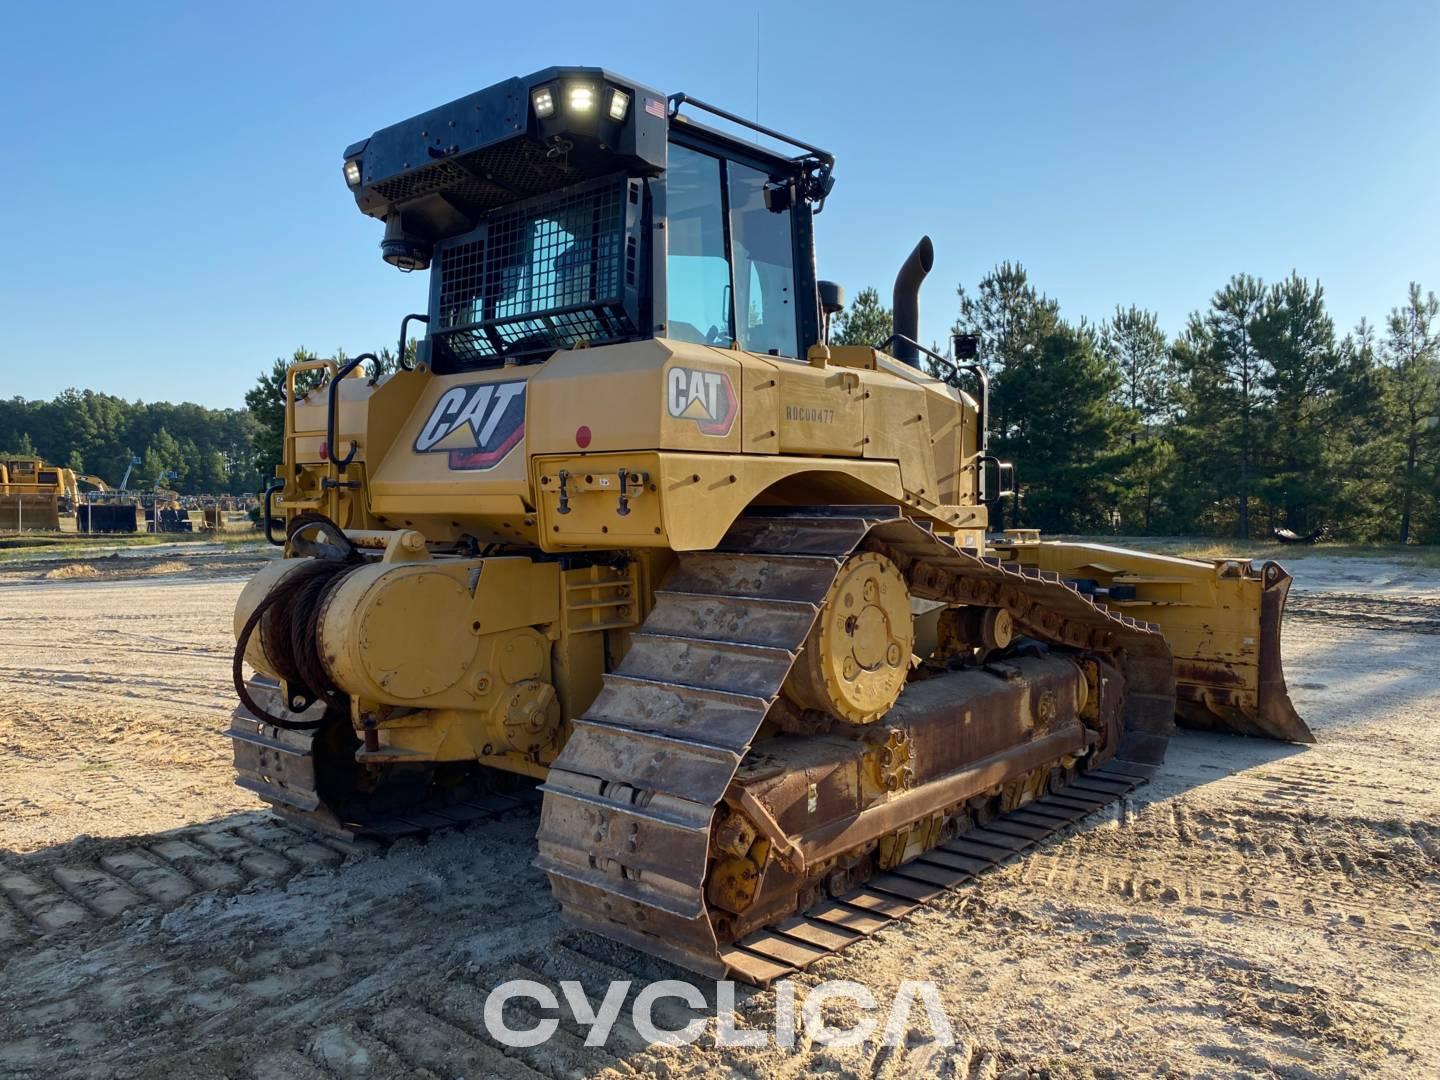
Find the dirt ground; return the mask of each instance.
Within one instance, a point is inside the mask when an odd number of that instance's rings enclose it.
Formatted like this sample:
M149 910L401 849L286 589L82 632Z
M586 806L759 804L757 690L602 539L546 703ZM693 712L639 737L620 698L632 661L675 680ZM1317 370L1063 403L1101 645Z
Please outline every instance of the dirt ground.
M481 1022L486 993L505 979L579 980L595 1001L611 979L683 978L678 969L562 925L533 858L536 813L524 808L489 826L378 851L337 848L280 824L231 783L228 746L230 606L264 551L197 550L0 566L0 1076L453 1077L803 1077L1247 1076L1314 1077L1440 1075L1440 571L1394 559L1300 556L1284 642L1291 696L1320 739L1311 749L1187 732L1175 738L1161 775L1113 809L797 978L798 997L821 980L856 979L885 1004L904 978L936 983L957 1041L943 1046L917 1011L902 1045L823 1046L802 1029L795 1047L717 1047L712 1023L692 1047L650 1047L623 1021L605 1048L589 1048L566 1012L558 1037L531 1049L501 1047ZM742 1026L770 1026L777 995L740 990ZM673 1002L663 1026L686 1019Z
M244 581L267 555L262 549L228 550L223 545L191 544L0 564L0 850L31 851L85 836L112 836L166 829L261 805L229 782L226 741L217 737L233 704L229 670L233 641L228 614Z

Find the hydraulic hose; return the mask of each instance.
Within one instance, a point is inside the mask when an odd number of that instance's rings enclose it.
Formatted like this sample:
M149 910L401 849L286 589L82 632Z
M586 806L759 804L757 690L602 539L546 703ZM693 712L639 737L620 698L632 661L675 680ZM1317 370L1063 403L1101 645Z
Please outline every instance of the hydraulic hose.
M257 605L238 634L232 667L233 683L240 700L256 719L283 729L295 731L315 730L325 725L343 703L344 693L330 678L317 652L319 618L327 598L350 573L366 562L358 548L330 518L308 510L291 520L286 539L293 539L300 530L315 528L329 536L338 554L314 558L285 577ZM324 700L328 706L324 716L311 722L278 717L260 706L248 692L242 664L251 638L257 628L261 628L265 654L281 680L290 688L302 688L312 700Z

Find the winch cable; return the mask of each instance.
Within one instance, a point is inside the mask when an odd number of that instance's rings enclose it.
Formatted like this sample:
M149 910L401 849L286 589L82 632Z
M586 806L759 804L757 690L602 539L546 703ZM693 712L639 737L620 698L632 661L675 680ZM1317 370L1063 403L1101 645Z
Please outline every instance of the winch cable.
M232 667L233 683L240 701L256 719L285 730L306 731L324 727L344 703L344 692L332 681L319 656L317 646L318 624L326 599L348 574L366 562L359 549L333 520L314 511L304 511L291 520L286 539L292 542L300 531L315 528L331 537L339 554L313 558L286 576L258 604L238 634ZM302 686L327 704L326 714L317 720L303 721L277 716L262 707L250 696L244 676L243 661L251 638L257 627L261 627L265 655L285 685Z

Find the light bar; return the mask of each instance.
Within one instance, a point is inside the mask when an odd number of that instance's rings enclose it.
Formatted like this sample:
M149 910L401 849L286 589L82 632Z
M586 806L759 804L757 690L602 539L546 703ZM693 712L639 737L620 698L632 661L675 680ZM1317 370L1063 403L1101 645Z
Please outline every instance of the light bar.
M569 86L567 103L570 110L574 112L588 113L595 107L595 87L588 83L577 83Z

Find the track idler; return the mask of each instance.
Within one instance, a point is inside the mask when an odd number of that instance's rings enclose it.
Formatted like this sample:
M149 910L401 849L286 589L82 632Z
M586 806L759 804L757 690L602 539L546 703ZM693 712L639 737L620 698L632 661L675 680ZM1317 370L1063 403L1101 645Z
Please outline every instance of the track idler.
M783 690L794 705L831 716L848 724L867 724L884 715L904 688L912 656L914 629L908 586L894 564L877 553L866 552L852 556L845 562L822 602L821 610Z

